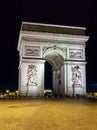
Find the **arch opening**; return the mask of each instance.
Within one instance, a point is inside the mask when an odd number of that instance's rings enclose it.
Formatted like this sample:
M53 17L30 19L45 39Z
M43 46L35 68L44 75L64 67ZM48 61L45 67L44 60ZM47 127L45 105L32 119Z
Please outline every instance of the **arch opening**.
M64 58L57 52L53 52L55 51L51 52L50 52L45 55L45 61L46 59L45 66L45 71L44 78L45 76L44 83L44 89L50 89L52 90L54 95L58 96L59 95L63 95L64 91L63 93L63 89L64 85L63 87L62 84L61 85L63 78L61 72L62 71L61 66L62 68L62 63L64 62Z
M52 87L52 65L47 61L45 62L45 66L44 79L44 89L52 89L50 90L54 89Z

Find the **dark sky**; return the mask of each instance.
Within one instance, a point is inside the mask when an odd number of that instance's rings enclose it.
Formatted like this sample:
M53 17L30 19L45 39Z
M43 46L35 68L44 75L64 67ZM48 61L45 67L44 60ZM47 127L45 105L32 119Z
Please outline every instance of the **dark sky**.
M97 55L97 7L96 0L93 1L89 0L64 0L64 2L60 0L59 1L49 0L42 1L42 0L14 0L12 1L2 1L4 2L0 4L0 54L1 58L0 63L0 70L1 68L0 75L0 88L6 87L7 88L18 88L18 63L19 65L17 47L18 39L21 23L23 21L32 22L47 23L52 24L67 25L79 26L86 27L87 28L86 32L87 33L85 34L90 36L90 38L86 45L86 51L87 71L87 84L97 82L97 61L96 63Z

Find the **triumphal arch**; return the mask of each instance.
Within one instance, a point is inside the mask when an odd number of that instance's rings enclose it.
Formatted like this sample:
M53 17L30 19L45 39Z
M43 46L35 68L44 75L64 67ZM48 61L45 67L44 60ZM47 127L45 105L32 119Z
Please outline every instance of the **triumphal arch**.
M22 22L18 43L19 59L19 89L20 95L29 96L43 96L44 92L44 82L45 62L47 61L51 64L52 68L53 94L60 94L64 96L66 95L70 96L78 94L83 95L86 93L86 72L85 51L85 43L88 41L89 37L85 36L85 32L86 28L80 27L64 26L60 25L56 25L46 24L36 23Z

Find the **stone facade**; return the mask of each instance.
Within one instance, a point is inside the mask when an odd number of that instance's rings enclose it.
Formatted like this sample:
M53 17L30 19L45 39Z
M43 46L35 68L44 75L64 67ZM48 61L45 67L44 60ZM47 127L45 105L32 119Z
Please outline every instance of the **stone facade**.
M85 51L85 44L89 37L84 35L85 33L85 29L87 28L75 27L66 26L54 25L45 24L31 23L23 22L21 27L18 44L19 58L20 58L19 63L19 91L21 95L34 96L43 96L44 90L44 71L45 61L47 61L52 65L53 83L53 93L56 94L62 94L63 96L68 95L70 96L78 94L83 95L86 93L86 72Z

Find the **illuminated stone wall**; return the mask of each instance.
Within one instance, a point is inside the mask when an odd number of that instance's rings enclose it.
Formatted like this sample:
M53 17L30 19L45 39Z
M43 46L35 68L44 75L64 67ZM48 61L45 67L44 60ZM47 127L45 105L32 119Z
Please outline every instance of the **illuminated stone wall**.
M19 90L21 95L28 96L43 96L44 86L44 71L45 61L47 61L52 65L53 83L53 92L58 95L61 94L64 96L67 95L72 96L72 95L76 96L76 94L84 95L86 92L86 72L85 51L85 44L89 37L84 35L84 33L79 33L81 32L79 31L84 32L86 28L55 25L51 25L34 23L28 23L23 22L21 27L18 44L19 58ZM31 25L31 30L28 30L26 25L26 27L27 28L23 28L27 23L29 27L29 29ZM59 31L56 30L55 34L55 29L57 29L57 28L61 30ZM74 30L78 30L79 34ZM48 33L47 29L50 28ZM44 27L46 29L43 31ZM54 32L52 32L52 31L54 28ZM37 27L41 27L40 29ZM75 33L72 32L75 31Z
M26 96L24 95L35 96L42 96L44 91L44 87L43 89L44 83L44 60L24 60L23 62L22 60L21 69L20 67L21 73L21 78L20 76L21 80L20 85L21 87L19 88L20 94ZM28 67L30 66L31 68Z

